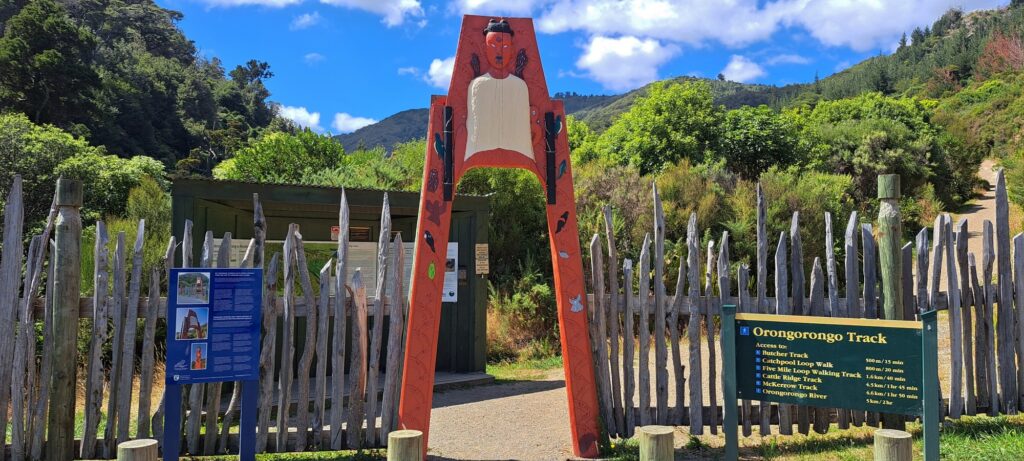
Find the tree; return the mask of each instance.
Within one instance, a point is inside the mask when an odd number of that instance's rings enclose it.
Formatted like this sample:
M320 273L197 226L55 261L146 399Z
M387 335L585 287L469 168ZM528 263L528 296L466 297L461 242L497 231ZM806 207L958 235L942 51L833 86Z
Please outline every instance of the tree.
M898 43L898 47L897 51L901 51L907 47L908 43L908 39L906 33L904 32L901 36L901 37Z
M718 73L717 75L717 79L720 81L726 81L726 78L723 73Z
M595 148L598 156L616 163L633 165L643 174L660 171L664 165L673 164L684 158L696 163L713 154L718 135L723 108L713 105L711 86L704 82L690 81L681 84L660 82L652 84L646 96L637 99L629 111L623 114L598 138Z
M28 114L35 123L50 123L66 129L85 121L95 108L92 97L99 83L98 76L91 66L96 39L88 30L75 24L61 6L51 0L32 0L7 22L4 34L0 39L0 105Z
M344 148L339 143L328 136L320 135L306 129L294 134L275 132L266 133L239 150L234 157L219 164L213 171L214 176L220 179L225 179L266 182L304 183L307 175L326 170L331 170L341 165L345 156Z
M719 153L725 157L728 169L745 179L754 180L764 171L774 165L784 167L796 163L801 157L798 153L797 130L789 117L777 113L766 106L752 107L746 106L741 108L727 112L724 118Z
M996 32L987 43L978 59L975 67L976 75L982 79L989 78L996 74L1017 71L1024 69L1024 47L1019 37Z
M25 222L31 226L45 219L51 206L54 189L59 174L56 170L59 164L66 159L81 155L102 153L101 149L90 146L84 139L75 137L64 131L51 125L35 125L22 113L5 113L0 115L0 170L5 172L0 178L0 201L5 200L10 190L14 174L22 174L25 209Z

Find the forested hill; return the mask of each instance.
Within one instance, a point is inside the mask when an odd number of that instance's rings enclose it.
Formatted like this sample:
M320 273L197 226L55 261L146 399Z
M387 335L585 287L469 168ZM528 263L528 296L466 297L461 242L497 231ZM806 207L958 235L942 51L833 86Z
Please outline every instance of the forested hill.
M264 81L272 76L268 64L252 60L227 72L220 60L199 58L195 46L175 24L183 17L179 12L162 8L150 0L0 0L0 111L24 112L33 123L54 125L120 156L147 155L173 167L176 163L183 173L204 173L276 119Z

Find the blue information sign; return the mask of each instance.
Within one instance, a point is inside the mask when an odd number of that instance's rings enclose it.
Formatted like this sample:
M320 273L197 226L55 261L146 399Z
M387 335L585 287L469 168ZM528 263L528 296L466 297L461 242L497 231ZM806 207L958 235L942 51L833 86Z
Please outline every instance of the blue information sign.
M262 269L245 269L181 268L171 270L170 291L167 304L166 405L163 459L177 461L181 446L181 432L169 429L180 427L181 413L181 385L231 381L241 382L242 394L239 437L239 454L242 461L254 461L255 412L259 375L259 360L261 344Z
M167 355L167 382L181 384L230 381L258 380L260 344L262 288L262 269L191 269L171 269L171 291L168 304Z

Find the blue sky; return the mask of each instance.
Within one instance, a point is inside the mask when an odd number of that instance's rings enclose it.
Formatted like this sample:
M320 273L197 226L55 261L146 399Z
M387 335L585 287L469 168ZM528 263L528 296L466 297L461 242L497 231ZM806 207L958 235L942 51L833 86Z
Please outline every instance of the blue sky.
M1005 5L1009 0L574 0L553 2L545 0L459 0L434 2L427 0L156 0L162 6L185 13L180 26L205 57L219 57L228 69L251 58L269 62L275 75L267 84L283 116L322 132L345 133L404 109L427 107L430 94L445 93L462 14L502 15L535 18L540 49L550 90L594 94L620 93L660 78L690 75L714 78L721 71L729 80L780 85L813 80L816 71L822 78L868 57L893 50L902 32L929 25L951 6L969 11Z

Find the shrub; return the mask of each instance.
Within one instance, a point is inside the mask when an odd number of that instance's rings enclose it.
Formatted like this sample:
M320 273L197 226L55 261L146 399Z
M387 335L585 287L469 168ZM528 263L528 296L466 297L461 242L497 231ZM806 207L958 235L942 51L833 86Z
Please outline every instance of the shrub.
M163 176L164 168L161 163L149 157L139 156L126 159L111 155L105 155L95 152L85 152L62 161L55 171L56 175L82 180L84 188L84 205L82 209L82 218L87 222L95 221L106 215L124 216L130 190L140 184L143 179L148 177L157 183L161 188L166 187L167 183Z
M90 146L85 139L75 137L51 125L34 125L25 115L18 113L1 113L0 118L0 169L6 173L0 176L0 205L5 201L10 190L14 174L21 174L23 179L23 197L25 208L25 219L27 226L35 225L47 217L52 202L56 180L60 173L56 171L59 164L66 159L80 155L90 154L97 155L102 153L101 149Z

